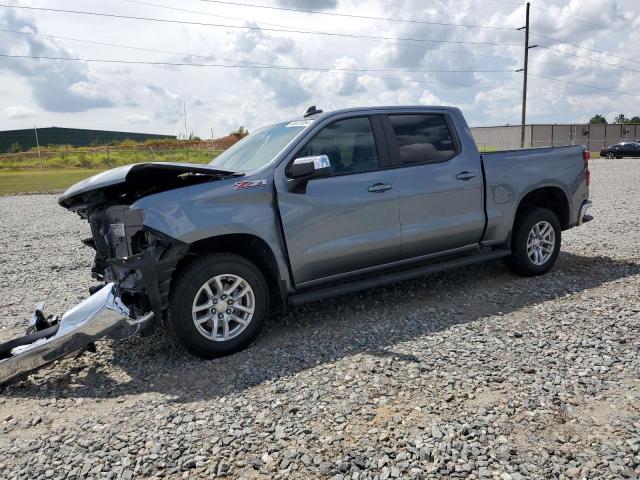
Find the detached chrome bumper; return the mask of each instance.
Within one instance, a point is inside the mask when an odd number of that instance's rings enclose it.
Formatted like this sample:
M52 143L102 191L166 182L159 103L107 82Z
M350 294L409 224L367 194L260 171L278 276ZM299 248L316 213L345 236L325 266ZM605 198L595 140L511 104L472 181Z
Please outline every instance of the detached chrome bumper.
M579 226L592 220L593 218L592 216L587 214L588 209L592 206L592 202L588 200L587 200L585 201L584 201L581 207L579 212L579 216L577 225Z
M114 284L110 283L65 313L59 323L54 327L42 331L46 336L25 344L33 335L28 335L0 345L0 352L5 352L0 361L0 384L78 351L95 341L103 338L114 339L123 339L135 335L154 315L152 311L139 318L131 318L129 310L115 294Z

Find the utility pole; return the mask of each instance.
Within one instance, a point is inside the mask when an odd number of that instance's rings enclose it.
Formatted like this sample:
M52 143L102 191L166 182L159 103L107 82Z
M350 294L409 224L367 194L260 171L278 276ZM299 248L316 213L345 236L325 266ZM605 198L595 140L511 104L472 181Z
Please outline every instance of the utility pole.
M524 148L525 139L526 117L527 84L528 64L528 55L529 49L537 47L538 45L529 46L529 37L530 15L530 2L527 2L526 7L526 22L525 26L518 29L519 30L525 30L524 64L524 68L517 70L517 72L523 71L523 91L522 102L521 125L521 148Z
M187 119L186 102L183 101L184 119L185 137L186 145L187 161L189 161L189 140L187 130Z
M36 139L38 155L41 169L42 181L42 190L44 193L45 189L45 179L44 168L42 159L41 154L39 142L37 128L37 126L34 126L35 138Z

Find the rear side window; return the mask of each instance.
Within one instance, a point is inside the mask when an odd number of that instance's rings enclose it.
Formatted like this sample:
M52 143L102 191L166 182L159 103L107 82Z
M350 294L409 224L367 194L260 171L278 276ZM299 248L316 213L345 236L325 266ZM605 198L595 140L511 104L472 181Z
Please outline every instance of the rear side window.
M399 150L400 160L403 164L426 163L440 162L448 160L456 155L456 146L451 132L444 116L437 114L404 114L400 115L388 115Z

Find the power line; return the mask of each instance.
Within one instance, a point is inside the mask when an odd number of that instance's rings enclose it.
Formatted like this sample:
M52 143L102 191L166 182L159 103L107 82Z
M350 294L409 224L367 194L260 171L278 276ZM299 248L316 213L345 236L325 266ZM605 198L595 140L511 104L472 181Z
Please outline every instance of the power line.
M236 2L217 0L200 0L209 3L222 4L235 6L294 12L339 17L386 21L403 23L422 24L445 26L472 28L499 30L514 30L510 27L501 27L484 25L470 24L464 24L418 20L413 20L404 18L382 17L363 15L321 11L286 7L280 7L268 5L262 5Z
M432 86L436 83L455 86L467 86L440 80L436 82L432 81L420 80L412 78L392 77L388 76L371 74L368 72L383 71L385 70L375 70L336 68L327 68L323 69L307 67L263 66L241 65L207 64L175 62L157 62L118 60L100 59L92 59L61 57L45 56L18 55L0 54L0 58L10 58L52 60L95 63L118 64L136 65L169 66L211 67L218 68L253 68L260 69L293 70L331 72L336 71L344 75L360 78L366 76L383 80L398 81ZM511 73L512 70L423 70L418 73Z
M52 12L104 17L165 23L226 28L259 31L271 31L283 33L306 34L346 38L354 38L368 40L405 41L435 43L452 44L484 45L503 46L517 46L519 44L495 42L482 42L451 40L442 40L418 38L388 37L330 32L313 31L296 29L286 29L268 28L243 25L244 26L201 22L189 21L170 19L163 19L152 17L144 17L83 11L40 7L22 6L0 4L0 7Z
M148 2L140 0L121 0L121 1L134 4L154 7L168 10L207 16L235 20L245 22L250 20L255 21L251 19L230 16L211 13L200 10L187 9L183 8L175 7ZM271 23L260 20L257 23L265 25L286 28L296 28L289 25L285 25L277 23Z
M16 34L58 39L88 44L121 48L147 52L160 53L215 60L219 59L228 62L242 63L254 68L267 68L291 70L306 69L316 71L351 71L374 72L438 73L451 72L462 72L466 73L471 72L483 73L503 71L506 72L510 70L471 70L459 71L455 70L427 71L416 69L388 69L378 68L354 69L326 67L320 68L291 66L268 63L264 63L254 62L183 52L163 50L120 44L109 43L48 34L44 34L6 29L0 29L0 32L12 33ZM192 62L185 65L204 66L219 66L244 68L244 65L193 64ZM50 59L82 60L64 57L51 57ZM25 56L25 58L41 58L37 57ZM48 57L41 57L48 59Z
M570 85L578 86L588 88L595 89L608 92L631 96L638 98L640 98L640 95L636 95L631 93L601 87L565 80L533 73L528 74L536 77L550 80Z
M569 15L574 19L586 24L588 24L602 28L607 28L606 25L593 22L584 19L584 17L577 16L574 14ZM490 1L505 4L517 6L525 6L525 3L511 1L505 0L488 0ZM548 8L541 8L553 15L558 15L558 13L553 11Z
M219 58L224 61L258 65L275 65L268 63L247 61L192 53L154 49L121 44L109 43L56 35L22 31L7 29L0 29L1 32L50 38L76 42L104 46L108 46L149 52L188 56L199 58L214 60ZM485 54L481 54L457 50L445 49L441 48L433 49L412 44L408 44L400 43L399 45L418 48L427 51L437 53L455 54L482 57L486 58L507 60L513 62L518 62L514 58ZM138 2L134 0L123 0L126 1L132 1L135 3L148 3L146 2ZM535 62L537 63L549 63L547 62ZM552 65L560 65L550 63Z
M626 57L620 56L609 52L593 49L568 42L548 36L531 32L530 34L533 36L553 41L557 43L568 45L576 48L600 54L609 56L623 60L629 61L635 63L640 63L640 60L637 60Z
M565 51L541 45L537 47L547 50L582 59L611 67L622 70L638 73L640 73L640 70L633 69L622 65L611 63L606 62L588 57ZM551 65L562 66L565 64L549 63L547 63ZM540 61L535 63L541 63Z
M424 46L407 43L396 42L395 45L408 47L411 48L423 49L430 52L440 52L479 57L503 60L507 60L513 62L518 62L514 58L495 55L483 54L472 52L439 48L431 48ZM170 10L196 14L236 20L245 21L246 19L209 13L199 10L194 10L168 6L139 0L120 0L122 1L135 4L155 7ZM278 24L274 23L268 23L261 20L257 23L261 24L286 28L294 28L289 25ZM369 40L376 42L380 40L372 38ZM382 43L388 43L383 40Z
M204 55L182 52L154 49L142 47L137 47L130 45L102 42L55 35L6 29L0 29L1 32L40 37L50 38L89 44L121 48L147 52L168 54L173 55L179 55L189 57L193 57L214 60L218 59L229 62L241 63L259 66L277 66L273 64L254 62Z
M519 6L525 6L525 4L520 2L516 2L505 0L489 0L498 3L506 4L510 5Z
M235 65L207 63L194 63L180 62L124 60L81 58L27 55L22 55L0 54L0 57L11 58L53 60L86 62L91 63L111 63L162 66L181 66L227 68L256 69L295 70L329 72L333 71L346 72L358 72L362 73L375 72L396 72L419 73L513 73L513 70L475 70L471 69L453 70L408 70L386 69L366 69L331 67L324 68L295 66L267 65Z
M495 59L506 60L513 62L517 62L515 58L486 54L440 48L431 48L424 46L407 43L396 42L395 45L404 46L411 48L423 49L430 52L441 52ZM129 3L155 7L170 10L222 18L242 21L246 21L247 19L216 14L199 10L187 9L163 5L140 0L120 0ZM261 20L257 23L261 24L286 28L295 28L287 25L265 22ZM370 38L371 41L380 41L376 38ZM382 43L388 43L383 40Z

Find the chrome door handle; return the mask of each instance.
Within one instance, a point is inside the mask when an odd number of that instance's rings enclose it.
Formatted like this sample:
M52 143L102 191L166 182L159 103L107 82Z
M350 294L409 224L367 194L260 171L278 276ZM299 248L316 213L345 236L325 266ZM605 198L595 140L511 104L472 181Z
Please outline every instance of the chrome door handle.
M392 189L392 185L390 184L378 183L375 184L368 187L368 192L375 193L379 193Z
M464 171L456 175L456 179L466 181L476 177L476 175L474 172Z

